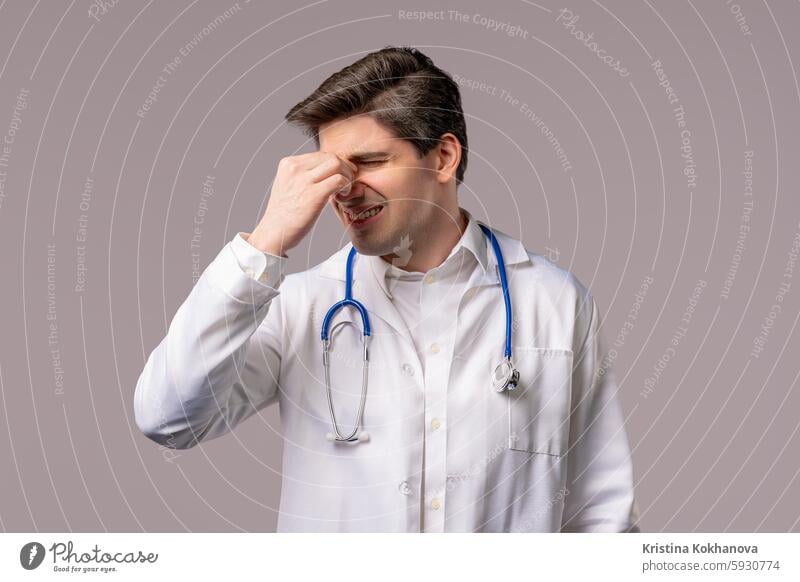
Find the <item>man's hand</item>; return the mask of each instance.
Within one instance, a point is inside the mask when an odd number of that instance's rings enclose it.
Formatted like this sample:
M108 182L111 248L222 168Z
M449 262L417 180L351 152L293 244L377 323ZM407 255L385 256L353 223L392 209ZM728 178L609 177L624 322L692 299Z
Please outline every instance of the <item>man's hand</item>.
M306 154L285 157L280 160L266 210L260 222L248 238L249 243L260 250L278 256L285 256L285 252L299 244L311 229L331 196L339 192L348 194L358 166L331 153L314 152Z

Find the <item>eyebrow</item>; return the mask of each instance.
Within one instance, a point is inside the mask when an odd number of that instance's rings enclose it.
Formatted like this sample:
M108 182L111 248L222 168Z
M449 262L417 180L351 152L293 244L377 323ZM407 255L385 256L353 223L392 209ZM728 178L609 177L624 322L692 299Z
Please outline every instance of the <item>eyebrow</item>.
M355 162L364 161L376 158L382 158L391 156L391 152L375 151L371 152L357 152L348 156L349 161Z

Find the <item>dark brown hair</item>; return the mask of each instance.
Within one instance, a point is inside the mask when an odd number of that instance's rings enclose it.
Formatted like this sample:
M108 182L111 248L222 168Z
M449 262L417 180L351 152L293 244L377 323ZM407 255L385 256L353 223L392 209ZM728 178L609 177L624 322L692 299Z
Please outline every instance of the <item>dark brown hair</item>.
M319 128L322 124L360 114L367 114L390 130L395 136L412 143L421 158L436 145L443 134L449 132L455 135L462 147L462 154L456 173L456 183L461 184L467 165L467 134L458 85L449 74L437 67L430 58L415 48L388 46L380 50L370 53L327 78L311 95L294 106L286 115L287 122L302 126L306 134L313 137L319 149Z

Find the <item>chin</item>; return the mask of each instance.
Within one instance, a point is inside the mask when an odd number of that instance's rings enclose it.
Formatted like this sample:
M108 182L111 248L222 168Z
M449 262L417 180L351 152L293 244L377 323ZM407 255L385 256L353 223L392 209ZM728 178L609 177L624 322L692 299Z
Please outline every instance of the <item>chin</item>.
M392 252L392 245L387 245L382 242L384 241L369 241L359 237L351 237L351 241L357 252L362 255L369 256L380 256L388 254ZM388 251L385 247L389 246Z
M351 241L356 250L360 255L371 256L376 255L381 253L375 251L374 247L370 245L365 245L357 239L352 239L351 237Z

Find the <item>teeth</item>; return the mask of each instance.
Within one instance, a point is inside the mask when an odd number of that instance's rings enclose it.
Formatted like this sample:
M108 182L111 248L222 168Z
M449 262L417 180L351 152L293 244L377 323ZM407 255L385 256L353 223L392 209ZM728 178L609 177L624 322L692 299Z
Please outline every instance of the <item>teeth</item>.
M346 211L348 215L351 219L351 221L363 220L372 216L378 213L383 206L378 206L363 212L355 216L349 211Z

